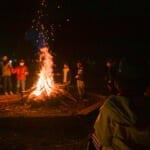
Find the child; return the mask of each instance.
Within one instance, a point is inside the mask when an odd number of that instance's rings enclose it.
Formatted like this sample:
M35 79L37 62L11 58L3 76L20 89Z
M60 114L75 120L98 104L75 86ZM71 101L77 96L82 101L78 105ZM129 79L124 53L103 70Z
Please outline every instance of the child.
M12 69L12 73L15 74L16 74L17 82L17 94L18 94L20 90L20 86L23 93L25 90L26 81L26 77L29 73L27 67L26 68L25 63L23 59L19 62L19 66L18 66L14 69Z

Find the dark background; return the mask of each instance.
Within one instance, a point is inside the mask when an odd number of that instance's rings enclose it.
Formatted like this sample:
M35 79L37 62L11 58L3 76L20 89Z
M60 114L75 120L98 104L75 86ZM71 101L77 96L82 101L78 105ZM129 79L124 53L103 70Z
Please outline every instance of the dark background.
M89 71L101 78L105 63L108 58L118 59L124 56L130 55L133 57L139 56L149 59L149 51L150 47L149 40L150 27L149 18L150 13L149 10L149 3L138 1L136 3L125 1L110 1L91 0L87 1L83 0L48 0L48 16L44 23L49 24L55 24L55 41L50 44L51 48L56 55L54 59L57 68L62 68L62 63L68 61L75 69L75 64L77 60L82 60L88 64L88 67L93 71ZM34 16L40 5L40 0L9 0L5 1L2 1L0 5L0 57L7 55L11 58L22 58L30 60L34 58L34 54L37 52L36 47L33 46L31 41L27 41L25 38L25 33L28 32L31 27ZM70 22L67 22L66 18L70 18ZM60 5L60 10L56 7ZM59 28L58 25L62 25Z
M55 32L55 42L51 46L53 50L57 55L61 55L63 57L71 58L71 59L85 56L91 57L91 59L101 59L106 56L120 56L125 55L129 53L134 53L135 55L139 53L143 55L149 50L149 13L148 9L149 7L148 3L137 2L135 3L129 2L105 1L105 2L97 0L93 1L91 0L87 1L73 0L64 0L60 1L52 0L48 4L48 12L49 16L46 23L54 23L56 27ZM1 55L6 54L12 55L18 57L31 57L35 50L31 43L24 38L26 32L30 29L33 16L35 15L35 10L37 10L40 5L40 0L21 0L23 1L15 0L1 1L0 14L1 18L0 31L0 47ZM57 7L58 3L61 7L59 10ZM58 24L61 24L61 28L57 27ZM70 22L65 21L69 17Z

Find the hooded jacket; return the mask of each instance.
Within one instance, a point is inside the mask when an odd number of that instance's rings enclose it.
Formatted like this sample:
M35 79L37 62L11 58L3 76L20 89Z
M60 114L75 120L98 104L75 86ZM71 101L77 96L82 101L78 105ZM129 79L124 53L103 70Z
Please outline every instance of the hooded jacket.
M122 96L110 96L101 109L94 126L96 136L102 145L103 149L106 150L133 150L150 149L150 100L147 98L142 97L140 98L134 98Z

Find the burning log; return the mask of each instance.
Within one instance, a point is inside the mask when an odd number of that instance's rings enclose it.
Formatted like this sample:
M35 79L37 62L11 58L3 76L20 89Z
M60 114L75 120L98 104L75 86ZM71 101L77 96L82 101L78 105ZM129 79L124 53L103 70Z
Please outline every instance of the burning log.
M6 95L1 95L0 98L0 103L12 103L20 101L22 99L21 95L12 95L4 96Z

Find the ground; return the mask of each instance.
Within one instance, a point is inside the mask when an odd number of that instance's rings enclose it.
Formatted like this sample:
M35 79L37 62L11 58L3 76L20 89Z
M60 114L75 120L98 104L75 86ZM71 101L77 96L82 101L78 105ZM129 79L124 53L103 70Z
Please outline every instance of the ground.
M25 99L18 95L10 96L4 97L6 96L0 96L0 135L0 149L3 150L64 150L82 150L86 149L89 134L93 132L93 125L97 115L99 107L102 105L106 98L106 96L98 95L91 93L87 95L88 98L79 101L79 100L75 101L65 97L61 97L53 98L52 101L48 101L36 103L30 102L32 103L25 103Z

